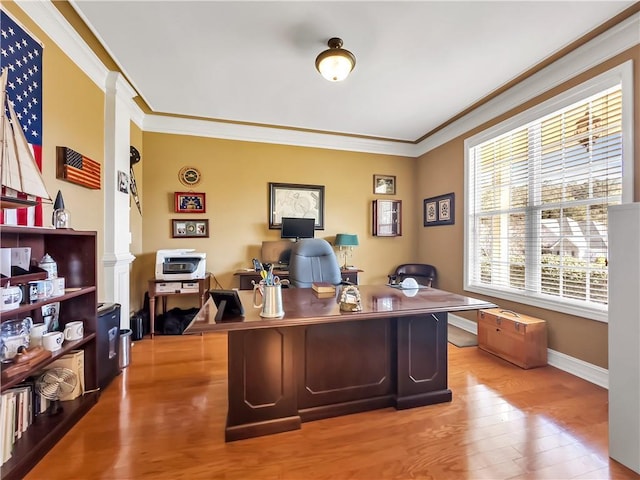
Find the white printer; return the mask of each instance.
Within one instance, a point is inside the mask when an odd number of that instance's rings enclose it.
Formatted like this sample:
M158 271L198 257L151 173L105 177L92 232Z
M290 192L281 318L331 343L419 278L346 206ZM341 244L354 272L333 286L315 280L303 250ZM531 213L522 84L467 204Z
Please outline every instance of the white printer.
M195 252L194 249L168 249L157 251L155 273L156 280L188 280L201 279L205 278L206 272L206 253Z

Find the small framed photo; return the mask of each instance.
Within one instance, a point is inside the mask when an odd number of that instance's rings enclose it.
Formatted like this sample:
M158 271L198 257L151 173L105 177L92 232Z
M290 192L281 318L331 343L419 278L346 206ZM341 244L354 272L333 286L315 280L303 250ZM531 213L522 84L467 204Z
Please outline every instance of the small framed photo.
M453 225L455 221L455 195L453 192L448 194L424 199L424 226Z
M123 193L128 194L129 192L129 178L128 174L122 171L118 171L118 190Z
M175 198L175 213L206 213L205 193L191 192L175 192L174 196Z
M172 238L191 238L196 237L209 238L209 223L208 219L201 220L195 219L184 220L180 219L172 219Z
M374 194L396 195L396 177L389 175L380 175L374 174L373 179L373 190Z

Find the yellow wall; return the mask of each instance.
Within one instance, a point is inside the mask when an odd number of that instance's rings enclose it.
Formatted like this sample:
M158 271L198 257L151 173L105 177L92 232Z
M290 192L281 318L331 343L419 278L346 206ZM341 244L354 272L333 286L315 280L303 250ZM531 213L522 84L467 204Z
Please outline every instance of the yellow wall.
M132 195L130 195L130 228L132 240L130 246L130 251L133 256L138 257L143 254L143 218L137 207ZM130 270L130 310L135 313L143 307L144 292L146 291L146 284L147 276L144 275L142 269L135 268L136 262L135 259ZM143 159L144 156L143 149L142 130L131 121L130 129L131 143L138 151ZM141 205L142 208L142 200L144 188L143 169L143 165L142 160L133 166L133 172Z
M640 46L637 46L531 101L427 153L419 158L417 166L418 185L417 198L425 198L450 192L456 192L456 225L424 228L419 231L419 258L421 262L434 264L438 270L440 288L463 294L463 251L464 219L462 214L464 205L464 139L564 91L630 59L634 61L634 79L640 78ZM501 307L548 320L548 344L551 349L604 368L608 366L608 324L491 297L484 297ZM640 200L640 135L635 134L635 201ZM640 125L640 93L636 87L634 100L635 126ZM474 314L459 314L469 319L475 320Z
M135 262L134 269L138 278L152 278L154 271L156 249L191 248L207 253L207 268L225 289L239 286L233 271L250 266L252 257L260 258L261 241L279 239L279 230L268 229L269 182L325 185L325 230L316 231L316 236L333 242L336 233L356 233L361 243L354 251L351 263L364 270L360 277L361 283L382 283L397 264L415 260L417 232L420 214L415 198L414 159L402 157L216 139L144 132L143 177L144 181L143 252ZM371 233L372 202L374 198L403 199L403 236L391 238L373 237ZM174 192L190 190L179 182L178 171L186 165L198 168L202 175L202 181L191 190L206 193L206 214L174 214ZM205 239L171 239L171 220L175 218L209 219L210 237ZM373 174L396 175L396 196L373 195Z
M58 47L41 29L12 2L3 2L3 7L44 44L43 65L43 178L53 201L59 189L62 193L66 207L69 211L71 227L77 230L94 230L98 232L98 262L100 267L103 249L104 199L103 190L91 190L56 178L56 146L67 146L103 165L104 159L104 94ZM52 204L43 207L43 226L51 226ZM103 290L99 287L104 284L102 269L98 267L99 300Z

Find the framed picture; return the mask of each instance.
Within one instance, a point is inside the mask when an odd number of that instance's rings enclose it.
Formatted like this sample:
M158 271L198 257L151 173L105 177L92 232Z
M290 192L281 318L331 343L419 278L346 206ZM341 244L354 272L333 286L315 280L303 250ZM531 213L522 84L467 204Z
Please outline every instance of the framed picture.
M424 226L453 225L455 221L455 196L453 192L448 194L424 199Z
M310 218L314 218L315 222L314 226L316 230L324 230L324 186L277 183L269 183L269 229L280 229L282 225L281 217Z
M206 209L205 198L205 193L191 192L175 192L175 213L205 213Z
M380 175L374 174L373 179L373 190L374 194L396 195L396 177L389 175Z
M128 185L129 187L129 177L126 173L122 171L118 171L118 190L123 193L128 194L129 192Z
M208 219L199 220L195 219L184 220L180 219L172 219L172 238L179 238L196 237L209 238L209 223Z

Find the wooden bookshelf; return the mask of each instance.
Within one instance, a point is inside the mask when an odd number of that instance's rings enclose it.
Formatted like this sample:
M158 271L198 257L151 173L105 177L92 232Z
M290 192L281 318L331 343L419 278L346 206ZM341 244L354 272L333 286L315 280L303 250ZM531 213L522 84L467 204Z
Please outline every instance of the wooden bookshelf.
M85 391L97 390L96 318L97 314L97 258L96 254L97 232L31 227L3 226L0 232L0 240L3 248L12 247L30 247L32 264L40 259L47 252L58 264L58 275L65 278L66 294L30 304L24 304L13 310L0 313L0 320L4 322L29 316L33 318L34 323L42 322L41 307L54 302L59 302L59 329L63 330L66 323L75 320L83 320L85 333L82 339L71 342L64 342L63 347L47 358L31 366L29 370L2 381L1 392L14 387L30 377L38 375L50 363L72 350L84 349ZM81 396L74 400L61 402L62 412L53 416L42 414L35 417L32 424L14 444L11 458L1 466L0 475L5 480L22 478L90 409L98 401L99 393L95 391ZM29 274L2 279L2 284L17 285L31 280L42 273L32 270Z

